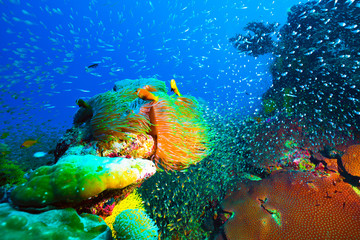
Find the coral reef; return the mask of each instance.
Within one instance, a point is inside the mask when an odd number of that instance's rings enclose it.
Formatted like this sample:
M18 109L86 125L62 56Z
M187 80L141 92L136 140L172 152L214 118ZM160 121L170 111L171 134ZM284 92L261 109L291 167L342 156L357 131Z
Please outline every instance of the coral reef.
M169 170L182 170L200 161L209 154L209 140L207 135L208 127L202 116L202 108L195 98L188 96L179 96L175 95L169 96L164 82L153 78L132 80L126 79L116 83L113 90L94 96L88 101L80 100L79 109L74 118L74 127L68 131L68 139L59 142L56 153L58 157L65 153L69 147L84 144L96 145L98 156L109 156L138 157L154 160L157 166ZM140 97L138 93L141 89L153 95L151 99Z
M137 159L115 158L99 157L91 155L68 155L61 158L54 166L42 166L32 173L28 182L18 187L12 192L11 199L13 203L20 207L26 207L43 208L50 205L55 206L78 206L81 202L91 198L100 198L98 195L106 190L112 190L121 189L140 182L151 176L156 172L155 166L150 160Z
M343 156L342 154L341 161L342 165L345 172L350 175L354 177L360 178L360 145L351 145L345 152ZM360 181L359 184L360 186Z
M155 149L155 145L153 137L151 135L141 134L136 134L128 133L125 140L116 140L104 142L99 142L97 145L97 154L101 156L115 157L120 156L124 156L128 158L130 157L135 158L143 158L147 159L151 157L154 153Z
M3 143L0 143L0 187L6 185L6 184L13 185L24 183L26 180L24 177L25 173L19 165L15 164L7 158L7 154L10 153L9 149L7 145Z
M55 208L62 209L70 207L74 209L79 213L90 213L105 219L112 231L113 236L119 238L132 236L138 240L138 234L142 233L144 237L152 237L157 238L158 229L154 221L147 216L141 199L136 190L146 179L155 174L157 169L165 175L169 174L168 170L183 170L199 162L209 154L210 142L208 136L208 126L203 117L203 110L195 98L189 96L169 95L164 82L152 79L123 80L116 83L113 90L95 96L88 100L81 99L77 101L79 108L74 117L73 127L67 131L59 141L54 154L56 163L51 166L43 166L32 172L27 182L16 187L11 193L10 199L16 209L32 212L50 211ZM123 217L129 215L134 217L133 221ZM119 220L114 224L116 216ZM123 227L126 223L130 227ZM143 223L139 222L139 216Z
M139 209L128 209L121 212L117 216L113 226L116 232L116 239L137 240L149 239L154 240L158 239L158 229L155 223L143 210Z
M134 191L121 201L119 201L115 206L115 201L114 203L114 207L110 216L106 217L105 221L112 231L112 236L116 239L117 234L113 227L113 225L117 216L118 215L123 211L129 209L137 209L145 211L142 199L138 193L136 189Z
M323 238L325 233L327 238L334 239L357 239L360 235L360 228L358 228L360 221L358 217L360 213L360 197L350 184L343 182L337 173L333 173L326 177L317 177L310 173L295 171L275 171L269 177L257 182L252 182L245 184L240 184L239 189L226 198L222 205L224 211L232 213L232 216L225 222L224 229L228 240L235 239L308 239Z
M256 57L267 53L271 53L274 51L275 45L273 38L278 28L279 24L275 23L253 22L249 22L243 29L247 31L246 35L238 34L228 40L233 43L234 47L238 49L241 52L245 52L250 55Z
M67 239L98 240L108 240L112 239L110 230L101 218L97 216L88 214L83 214L79 216L74 209L51 210L40 214L33 214L15 210L7 203L0 204L0 225L1 239L6 240L26 239L29 240L50 239L59 240Z
M269 102L276 104L276 111L282 111L293 110L290 114L296 117L303 117L312 118L313 124L322 124L329 128L348 126L355 126L360 124L358 101L360 94L358 90L360 86L359 77L360 62L359 47L358 43L360 39L359 20L359 9L357 4L348 4L354 2L331 0L318 2L313 1L293 6L288 13L287 23L283 25L277 33L277 37L272 39L272 51L274 58L270 71L273 77L273 84L263 96L264 105L263 112L267 115L273 111L269 106ZM240 41L240 48L236 45L237 49L250 55L255 55L249 50L256 49L265 49L271 44L266 41L253 41ZM254 32L254 39L261 39L264 31L259 28L259 33ZM248 35L243 35L234 39L248 39ZM256 26L261 26L261 23L248 23Z

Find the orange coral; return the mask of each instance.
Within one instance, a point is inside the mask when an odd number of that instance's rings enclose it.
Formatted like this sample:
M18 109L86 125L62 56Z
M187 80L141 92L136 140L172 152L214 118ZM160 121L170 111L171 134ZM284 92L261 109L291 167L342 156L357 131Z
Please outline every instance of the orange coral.
M360 177L360 145L352 145L346 150L345 154L341 157L341 161L344 168L346 172L353 176L355 176Z
M224 227L228 240L239 239L339 239L360 239L360 197L353 189L350 184L342 182L338 174L333 174L328 177L321 178L305 172L287 171L276 171L267 178L257 182L251 182L248 184L241 184L240 189L224 200L223 207L225 211L233 212L234 216L227 221Z

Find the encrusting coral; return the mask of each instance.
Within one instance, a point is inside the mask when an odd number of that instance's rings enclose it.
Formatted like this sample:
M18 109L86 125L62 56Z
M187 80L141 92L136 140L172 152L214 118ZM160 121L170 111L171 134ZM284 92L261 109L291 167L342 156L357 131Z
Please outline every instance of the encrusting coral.
M360 235L360 217L360 197L351 185L342 181L338 173L333 173L326 177L318 177L311 173L296 171L275 171L267 178L260 181L240 184L240 190L234 192L224 200L222 206L225 211L234 213L223 226L228 239L323 239L325 235L329 239L357 239Z
M355 177L360 177L360 145L352 145L346 150L344 154L341 158L341 161L345 171L349 174Z
M154 163L148 160L140 159L113 158L101 157L90 155L80 156L72 155L68 155L59 160L54 166L42 166L32 173L28 182L17 187L11 194L11 199L16 206L25 207L43 208L50 205L55 206L75 206L89 198L93 198L108 189L121 189L133 184L138 183L151 176L156 172Z
M7 203L0 204L0 223L1 240L15 240L19 239L34 240L48 239L57 240L70 239L95 240L108 240L112 239L109 229L101 218L97 216L89 214L84 214L78 215L75 210L70 208L58 210L51 210L43 213L33 214L15 210Z

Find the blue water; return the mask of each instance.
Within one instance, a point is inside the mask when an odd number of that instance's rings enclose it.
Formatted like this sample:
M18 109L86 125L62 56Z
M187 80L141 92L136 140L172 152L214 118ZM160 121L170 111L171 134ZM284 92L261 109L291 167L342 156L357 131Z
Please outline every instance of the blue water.
M161 80L168 81L175 78L182 93L202 98L215 108L241 115L251 114L258 108L261 95L271 84L271 77L268 71L268 65L272 56L263 56L256 59L252 57L239 54L227 40L241 31L247 22L252 20L285 23L288 8L300 1L186 1L62 1L36 1L32 3L18 0L0 1L1 16L0 23L0 49L1 102L3 109L0 116L2 128L13 129L17 125L21 132L33 129L33 126L44 122L55 127L70 127L73 115L76 110L75 100L79 98L86 98L111 89L114 82L123 79L156 76ZM94 63L99 63L98 67L89 72L85 71L86 67Z

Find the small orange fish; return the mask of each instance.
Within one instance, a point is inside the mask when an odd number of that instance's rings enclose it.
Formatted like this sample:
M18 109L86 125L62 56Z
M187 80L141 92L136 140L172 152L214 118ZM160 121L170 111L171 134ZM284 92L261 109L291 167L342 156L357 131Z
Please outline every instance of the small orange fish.
M37 143L38 143L38 139L34 140L35 139L29 139L25 141L24 142L20 147L21 148L28 148L32 146Z
M138 90L137 88L136 94L138 97L144 100L154 101L158 101L159 97L157 96L156 96L147 90L140 88Z
M177 87L176 83L174 79L171 79L170 86L171 84L171 91L173 91L176 95L181 96L181 95Z

